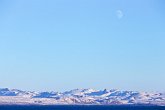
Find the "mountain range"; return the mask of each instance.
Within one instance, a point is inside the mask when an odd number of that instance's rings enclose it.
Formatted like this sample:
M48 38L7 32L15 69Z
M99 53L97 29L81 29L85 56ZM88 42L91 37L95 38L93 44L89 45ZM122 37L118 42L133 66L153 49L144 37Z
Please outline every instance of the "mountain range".
M110 90L104 89L104 90L84 89L76 89L64 92L53 92L55 91L49 92L40 92L28 91L24 91L16 89L1 88L0 91L0 103L1 105L5 104L9 104L14 105L12 104L23 105L31 104L38 105L65 105L63 104L70 105L158 105L165 106L165 93L152 92L148 92L128 91L122 91L114 89Z

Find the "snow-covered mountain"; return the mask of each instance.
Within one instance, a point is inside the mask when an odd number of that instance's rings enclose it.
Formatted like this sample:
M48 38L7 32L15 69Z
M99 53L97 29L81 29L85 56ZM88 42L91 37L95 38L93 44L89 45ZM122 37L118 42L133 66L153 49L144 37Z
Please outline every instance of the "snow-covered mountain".
M0 104L41 104L45 105L64 104L74 104L78 105L83 104L108 105L112 105L131 104L135 104L160 105L165 105L165 94L163 93L150 93L146 92L128 91L121 91L113 89L111 90L104 89L104 90L84 89L76 89L64 92L53 92L55 91L49 92L37 92L25 91L14 89L13 89L4 88L0 89Z

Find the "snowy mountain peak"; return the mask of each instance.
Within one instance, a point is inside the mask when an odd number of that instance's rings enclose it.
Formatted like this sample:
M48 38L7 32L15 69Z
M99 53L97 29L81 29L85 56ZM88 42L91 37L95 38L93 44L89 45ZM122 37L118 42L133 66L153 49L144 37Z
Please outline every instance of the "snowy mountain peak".
M54 104L100 104L109 105L128 104L148 104L161 105L165 105L165 94L163 93L150 93L146 92L128 91L121 91L113 89L111 90L104 89L104 90L84 89L76 89L64 92L63 93L57 92L51 91L53 92L38 92L24 91L15 89L1 88L0 91L0 104L49 104L47 105Z

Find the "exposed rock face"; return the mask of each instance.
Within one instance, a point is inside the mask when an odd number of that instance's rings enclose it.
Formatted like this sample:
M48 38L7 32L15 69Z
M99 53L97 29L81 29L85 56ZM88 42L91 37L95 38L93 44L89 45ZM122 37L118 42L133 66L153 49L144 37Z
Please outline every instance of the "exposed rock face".
M83 89L76 89L68 91L62 93L56 92L37 92L23 91L15 89L2 88L1 90L0 88L0 104L44 104L48 105L57 104L93 104L112 105L131 104L148 104L161 105L165 105L165 94L161 93L151 93L143 92L129 91L125 91L113 90L115 89L109 90L105 89L103 90Z

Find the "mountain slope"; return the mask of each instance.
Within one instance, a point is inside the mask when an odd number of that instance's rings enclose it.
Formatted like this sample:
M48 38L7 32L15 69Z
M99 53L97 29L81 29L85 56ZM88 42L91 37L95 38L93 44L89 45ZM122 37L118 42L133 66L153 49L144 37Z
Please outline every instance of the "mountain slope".
M63 93L57 92L51 91L53 92L37 92L25 91L14 89L3 88L1 89L0 90L0 104L44 104L48 105L61 104L91 104L108 105L112 105L131 104L135 104L160 105L165 105L165 94L161 93L150 93L146 92L128 91L110 90L105 89L105 90L84 89L76 89L64 92Z

